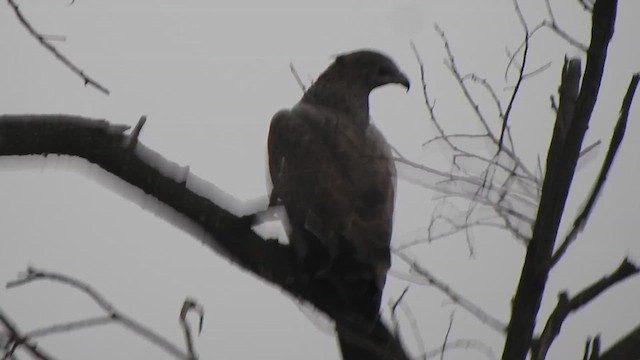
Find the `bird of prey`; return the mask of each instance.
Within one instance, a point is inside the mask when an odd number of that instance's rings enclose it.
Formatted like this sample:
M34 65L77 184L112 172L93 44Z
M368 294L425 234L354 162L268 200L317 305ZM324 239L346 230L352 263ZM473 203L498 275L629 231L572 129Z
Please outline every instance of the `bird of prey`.
M369 94L373 89L388 84L401 84L408 90L410 85L407 78L390 58L376 51L361 50L337 56L332 64L325 70L292 108L279 111L272 119L268 139L268 162L272 184L271 205L283 204L289 221L290 240L298 261L306 270L318 277L335 278L339 281L353 279L354 283L368 283L375 289L364 292L371 298L377 315L380 298L390 264L390 245L396 184L396 171L389 146L380 131L369 120Z

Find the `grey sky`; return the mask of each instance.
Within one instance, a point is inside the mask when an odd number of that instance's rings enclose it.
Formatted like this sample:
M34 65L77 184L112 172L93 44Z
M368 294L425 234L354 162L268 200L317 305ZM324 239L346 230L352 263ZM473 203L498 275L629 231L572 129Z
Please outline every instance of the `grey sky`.
M7 3L0 6L0 103L3 113L69 113L133 125L142 114L149 116L140 140L170 160L189 166L192 172L243 200L265 195L265 146L269 121L274 112L295 103L302 93L288 69L293 62L304 81L310 81L330 63L333 55L367 46L390 54L413 81L410 93L386 86L371 95L372 117L389 141L406 156L442 168L442 153L423 153L420 145L433 135L420 93L419 71L408 42L414 41L425 63L429 88L441 120L451 131L468 130L475 122L444 62L445 52L433 26L437 22L447 35L462 72L475 72L491 81L505 103L516 75L511 70L505 82L506 48L514 50L523 38L511 1L384 1L326 0L322 2L284 0L195 2L149 1L138 2L81 0L68 7L65 1L21 2L21 9L36 28L44 34L66 35L66 41L55 43L69 58L113 92L108 98L83 83L44 50L20 26ZM49 157L24 160L0 159L0 218L0 282L7 282L28 265L64 272L89 282L123 310L180 344L182 339L176 318L185 296L195 296L206 309L203 334L196 341L202 359L339 359L333 335L318 329L285 294L242 271L175 227L101 185L107 175L83 161ZM539 319L550 313L560 289L574 293L617 267L624 256L640 262L640 243L636 236L640 207L638 155L640 151L639 101L634 102L625 141L591 220L579 239L552 274ZM524 247L506 233L482 230L474 233L475 258L469 258L465 238L457 237L418 247L411 254L434 273L501 320L508 321L509 302L520 272ZM532 169L537 155L545 155L554 121L548 96L556 93L563 56L581 54L548 31L542 31L533 39L529 63L532 70L551 61L550 69L525 82L511 119L516 146ZM579 358L586 338L602 332L604 347L640 322L640 280L635 278L620 285L563 324L563 333L551 349L550 358ZM640 52L637 42L640 2L622 0L600 96L586 140L608 142L630 76L640 70ZM43 283L9 291L0 287L0 304L24 330L96 314L94 304L67 288ZM40 343L60 358L162 358L166 355L115 326L42 339ZM406 298L428 349L441 345L453 307L437 289L412 285ZM395 221L394 246L411 240L414 230L428 224L436 194L400 180ZM503 338L458 308L450 339L471 338L487 342L499 357ZM558 22L584 44L589 40L589 17L574 2L552 1ZM577 174L562 229L566 229L597 173L603 150ZM543 1L521 5L531 28L546 15ZM407 283L391 276L383 303L400 295ZM446 356L449 360L479 358L478 354L455 350ZM410 350L417 351L407 322L403 319ZM406 268L394 259L394 273Z

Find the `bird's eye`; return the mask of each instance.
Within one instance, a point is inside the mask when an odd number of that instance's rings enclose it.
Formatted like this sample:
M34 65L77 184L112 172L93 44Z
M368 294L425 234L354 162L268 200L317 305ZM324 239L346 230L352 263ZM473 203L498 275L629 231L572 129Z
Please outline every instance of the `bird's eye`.
M392 70L388 67L383 67L385 66L378 68L378 75L384 77L388 76L392 74Z

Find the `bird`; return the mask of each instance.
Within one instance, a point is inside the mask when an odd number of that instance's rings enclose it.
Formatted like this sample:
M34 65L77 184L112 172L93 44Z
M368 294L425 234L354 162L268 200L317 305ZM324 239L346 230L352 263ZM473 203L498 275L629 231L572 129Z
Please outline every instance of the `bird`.
M268 166L272 187L270 198L270 206L284 205L290 241L296 259L303 271L318 279L325 279L336 288L337 297L353 309L359 309L365 302L371 317L377 316L387 273L391 263L390 248L396 187L396 171L390 147L383 135L370 120L369 107L369 95L372 90L387 84L400 84L409 92L410 84L408 78L388 56L375 50L363 49L336 56L332 63L305 92L301 99L291 108L278 111L271 120L267 142Z

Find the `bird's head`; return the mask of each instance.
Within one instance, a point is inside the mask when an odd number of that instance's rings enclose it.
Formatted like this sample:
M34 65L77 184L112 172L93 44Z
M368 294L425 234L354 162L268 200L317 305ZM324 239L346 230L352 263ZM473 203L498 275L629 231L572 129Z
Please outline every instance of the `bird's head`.
M378 52L370 50L361 50L337 56L331 68L340 74L353 85L363 86L365 90L370 91L380 86L388 84L399 84L405 87L408 92L410 87L410 83L407 77L402 73L394 62L387 56Z

